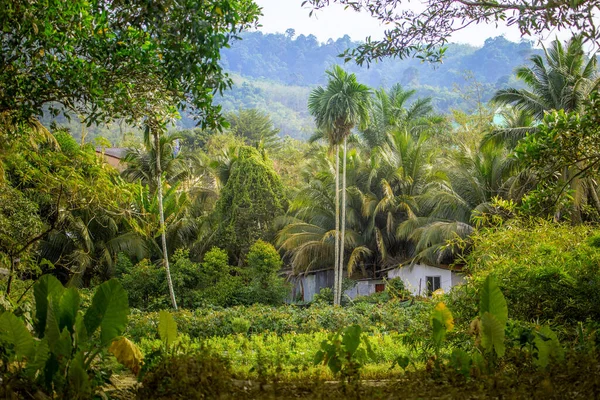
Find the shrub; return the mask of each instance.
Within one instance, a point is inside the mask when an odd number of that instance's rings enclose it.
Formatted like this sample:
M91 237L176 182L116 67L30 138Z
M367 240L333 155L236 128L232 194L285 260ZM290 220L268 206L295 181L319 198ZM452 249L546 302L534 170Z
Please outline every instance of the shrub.
M162 267L154 265L148 260L142 260L127 272L122 275L120 279L123 286L128 293L131 306L138 309L151 311L161 309L169 306L168 291L165 271Z
M497 229L480 231L473 236L473 252L465 259L472 275L465 288L461 288L451 295L461 312L472 308L473 300L477 298L478 289L489 273L493 272L498 278L500 287L506 298L512 318L526 321L539 320L546 321L550 320L557 324L572 323L589 319L600 320L600 250L596 245L597 239L591 226L576 226L556 224L544 221L529 222L514 222Z
M231 385L231 373L229 363L224 359L204 349L200 349L189 354L180 354L164 357L145 374L142 381L142 387L138 393L138 399L171 399L176 398L187 399L218 398L228 391Z
M6 397L11 398L10 394L30 394L40 391L35 397L42 397L41 392L59 398L91 398L99 386L103 385L110 375L110 371L100 369L102 364L94 361L102 361L108 350L136 374L141 366L142 355L133 343L120 336L125 329L129 312L127 294L116 278L99 285L85 314L81 309L81 299L76 288L64 288L56 278L50 275L44 275L35 284L33 290L36 305L35 318L27 322L33 326L32 334L23 320L8 310L0 314L0 371Z

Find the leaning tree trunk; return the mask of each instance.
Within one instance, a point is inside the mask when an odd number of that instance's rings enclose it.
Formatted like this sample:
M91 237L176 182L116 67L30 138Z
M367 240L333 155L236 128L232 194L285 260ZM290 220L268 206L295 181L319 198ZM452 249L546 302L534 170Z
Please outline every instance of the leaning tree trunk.
M345 239L346 217L346 185L347 143L347 138L344 137L343 159L342 176L342 190L341 213L342 211L341 220L341 233L339 257L338 289L338 304L341 304L342 290L342 286L344 266L344 249Z
M152 127L155 128L153 132L155 145L156 163L157 183L158 185L157 190L159 210L160 224L163 258L163 262L166 272L168 287L173 308L177 310L177 304L173 287L170 271L167 248L163 203L162 180L162 172L160 160L160 154L161 156L159 137L158 132L156 127Z
M339 270L338 266L339 262L339 221L340 217L339 202L339 145L335 145L335 150L336 163L335 172L335 219L336 217L335 226L335 250L334 273L334 282L333 289L334 301L334 305L339 305L338 298L338 290Z

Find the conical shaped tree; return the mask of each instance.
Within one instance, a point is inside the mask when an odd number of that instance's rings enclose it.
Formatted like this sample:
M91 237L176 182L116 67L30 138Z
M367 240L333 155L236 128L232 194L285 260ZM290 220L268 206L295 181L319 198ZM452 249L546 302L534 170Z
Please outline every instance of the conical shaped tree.
M358 82L354 74L349 74L339 66L335 66L326 72L328 76L328 85L324 88L319 86L310 93L308 105L310 113L315 119L317 127L326 133L330 144L336 153L336 234L338 229L339 203L337 199L339 188L339 165L338 161L339 153L339 145L343 143L344 149L342 185L341 229L339 249L339 254L336 258L334 292L334 303L339 305L341 298L341 278L344 259L345 208L346 196L345 174L347 138L355 126L365 127L369 117L371 90L366 86Z

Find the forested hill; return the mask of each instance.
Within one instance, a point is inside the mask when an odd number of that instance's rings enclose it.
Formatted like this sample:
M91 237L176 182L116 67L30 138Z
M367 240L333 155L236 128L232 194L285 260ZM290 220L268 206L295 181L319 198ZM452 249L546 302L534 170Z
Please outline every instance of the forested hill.
M515 43L501 37L487 39L483 47L479 48L473 46L453 44L449 45L444 62L436 66L421 63L418 59L401 60L390 59L374 64L369 67L360 67L350 62L345 65L346 69L355 73L361 82L374 87L387 86L398 82L411 86L428 86L452 88L454 84L464 84L464 71L472 71L476 80L482 83L504 85L512 74L514 68L524 63L535 50L530 42ZM225 49L222 53L223 66L228 70L245 77L266 79L290 85L312 85L325 83L325 70L332 65L344 61L336 56L346 49L357 46L360 42L353 42L347 35L334 41L330 39L325 43L319 43L315 36L294 35L291 29L285 34L264 34L260 32L247 32L242 35L243 40L235 42L230 49Z
M313 125L306 108L308 94L311 88L326 81L325 70L334 64L344 62L337 55L346 49L358 45L347 36L320 44L314 36L295 35L291 29L284 34L264 34L260 32L247 32L241 35L243 40L235 42L230 49L222 51L222 62L225 68L234 75L236 86L219 100L225 111L234 111L240 108L259 108L269 113L282 135L289 135L296 138L306 138L312 133ZM361 67L351 62L345 64L344 68L356 74L360 82L375 88L388 87L398 82L406 87L417 89L419 96L431 96L437 111L443 114L455 108L467 111L475 109L478 101L487 101L497 89L510 85L514 87L520 84L514 81L514 69L526 62L536 50L530 42L513 43L502 37L488 38L482 48L460 44L449 44L444 63L435 65L425 64L416 59L403 60L391 59ZM186 128L194 122L184 118L181 123Z
M260 32L247 32L242 34L242 40L234 42L231 48L222 50L222 65L233 77L235 85L216 100L227 114L245 108L256 108L268 113L282 137L288 135L297 139L306 139L314 132L314 122L307 109L307 100L311 89L326 82L326 70L333 65L344 61L336 56L346 49L358 45L347 36L320 44L314 36L295 35L289 29L286 34L264 34ZM421 63L418 59L401 60L391 59L361 67L351 62L344 64L344 68L356 74L360 82L375 88L384 87L388 88L396 83L417 90L417 97L433 97L433 105L438 113L447 113L455 108L469 113L476 109L478 101L486 102L497 89L508 86L520 87L521 83L514 78L515 67L525 64L532 54L541 50L533 48L531 42L514 43L502 37L488 38L482 48L461 44L449 44L443 63L434 65ZM125 145L123 132L134 129L113 124L106 126L96 126L88 128L89 140L100 135L107 138L114 145ZM79 140L82 129L76 117L70 122L60 117L57 122L70 128L73 135ZM189 129L195 127L195 121L183 114L178 128Z

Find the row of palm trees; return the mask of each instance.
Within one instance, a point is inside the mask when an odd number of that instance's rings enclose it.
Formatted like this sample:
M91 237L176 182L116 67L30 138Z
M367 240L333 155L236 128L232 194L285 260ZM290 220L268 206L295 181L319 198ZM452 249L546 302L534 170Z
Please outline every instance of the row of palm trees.
M396 85L388 91L381 89L373 92L337 65L327 72L328 84L311 91L308 106L319 130L312 140L326 139L328 152L318 146L304 174L306 185L292 204L287 216L282 220L277 242L288 255L296 271L334 266L334 302L339 305L341 294L341 281L345 265L349 275L361 268L363 274L375 272L408 260L422 259L437 264L451 261L455 247L446 244L458 237L465 238L473 231L473 216L488 211L495 196L520 202L524 194L538 183L535 176L510 156L514 147L550 110L581 111L585 101L600 83L595 55L586 59L581 38L575 37L564 45L557 40L540 55L532 56L531 65L517 69L517 76L527 87L523 89L510 88L498 91L492 100L504 122L498 127L490 119L478 134L482 137L478 147L456 142L444 150L435 133L441 129L452 129L442 117L434 115L430 98L411 101L414 93ZM586 191L586 195L597 198L596 185L590 179L571 183L575 191ZM568 182L571 171L557 171L560 179ZM340 153L342 160L341 174L339 164Z

